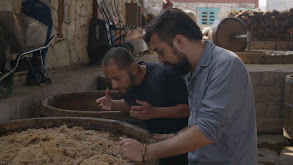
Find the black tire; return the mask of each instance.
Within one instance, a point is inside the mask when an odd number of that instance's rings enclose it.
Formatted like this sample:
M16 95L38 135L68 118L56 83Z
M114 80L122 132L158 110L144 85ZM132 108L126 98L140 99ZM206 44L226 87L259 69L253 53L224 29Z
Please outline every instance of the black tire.
M130 49L130 51L133 55L134 51L134 47L131 43L127 42L124 44L127 44Z
M13 87L13 75L9 75L9 76L5 78L5 79L0 82L0 99L2 99L6 98L11 95Z

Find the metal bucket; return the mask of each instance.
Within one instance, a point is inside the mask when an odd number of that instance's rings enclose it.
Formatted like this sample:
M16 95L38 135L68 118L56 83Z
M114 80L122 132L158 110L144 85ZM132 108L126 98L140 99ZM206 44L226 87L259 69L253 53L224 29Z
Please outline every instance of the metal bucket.
M104 119L88 118L83 118L61 117L49 118L38 118L18 120L0 123L0 136L4 136L8 133L26 130L32 128L38 129L39 128L47 128L58 127L63 125L67 125L69 127L79 126L87 129L96 130L101 130L120 134L127 135L127 137L133 138L143 143L147 143L149 144L154 142L150 133L146 130L133 125L115 120ZM134 165L138 164L153 165L156 163L156 159L152 161L148 161L145 163L128 162L127 165Z
M48 27L40 22L32 18L25 15L20 14L9 11L0 11L0 36L6 35L10 37L12 42L14 42L15 43L11 43L11 53L17 53L27 51L36 48L44 46L46 43L46 38Z
M283 126L283 135L287 138L293 140L293 75L288 75L286 76L285 93L285 110Z
M97 107L96 99L105 96L105 90L96 90L98 91L80 92L65 93L47 97L41 104L41 111L44 116L63 117L91 117L108 119L112 119L124 121L133 124L146 128L145 123L141 120L134 119L130 116L129 112L122 112L118 109L114 109L111 111L103 111ZM122 93L118 92L114 90L110 90L110 95L112 99L122 99Z

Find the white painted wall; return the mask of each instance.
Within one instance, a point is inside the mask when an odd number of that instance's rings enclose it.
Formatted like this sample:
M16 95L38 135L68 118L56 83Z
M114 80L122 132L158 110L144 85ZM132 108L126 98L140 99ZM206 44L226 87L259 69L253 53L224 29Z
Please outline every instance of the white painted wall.
M281 11L286 10L292 8L293 8L293 0L266 0L266 11L276 10Z

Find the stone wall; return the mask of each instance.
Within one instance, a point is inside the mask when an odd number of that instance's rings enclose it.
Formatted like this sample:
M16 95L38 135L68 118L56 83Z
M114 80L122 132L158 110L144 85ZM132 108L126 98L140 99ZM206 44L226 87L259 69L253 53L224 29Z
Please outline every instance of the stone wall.
M251 45L250 49L253 50L293 50L293 42L289 41L252 41L250 47ZM248 46L247 44L247 48L248 50Z
M270 65L271 68L262 68L261 72L257 66L247 65L250 75L253 87L256 107L257 127L258 133L282 133L284 113L284 108L285 108L284 104L285 86L285 77L289 74L293 74L292 70L288 69L279 70L277 65L274 66Z
M0 7L0 11L11 11L11 2L6 0L0 0L0 5L1 3Z
M46 60L46 66L47 70L52 70L58 68L69 67L73 65L84 64L89 63L88 53L87 55L88 34L89 24L92 17L93 7L93 0L64 0L65 6L64 10L65 14L64 21L62 26L63 38L58 38L50 45L47 56ZM3 8L10 10L14 12L19 13L21 4L20 5L20 0L1 0L0 4L3 5L0 9L3 10ZM51 10L53 21L53 25L52 36L57 33L58 19L57 15L58 7L58 0L51 0ZM126 19L125 15L126 11L125 7L125 3L130 3L132 0L117 0L119 9L123 22L124 24ZM102 19L101 12L97 16ZM139 0L133 2L141 2Z
M264 65L269 64L293 64L293 51L276 51L270 50L264 51L266 50L262 50L260 51L241 52L236 52L236 53L243 63L248 64L260 64Z
M82 64L88 63L87 46L88 34L89 24L92 14L92 1L90 0L81 1L75 0L64 0L65 6L64 13L65 11L64 21L62 26L63 38L58 38L50 45L46 59L46 67L48 70L56 68L60 68L69 66L73 65ZM58 0L51 0L51 12L53 20L53 27L51 36L57 33L58 19L57 15L58 7ZM12 11L18 13L20 10L20 0L11 0Z

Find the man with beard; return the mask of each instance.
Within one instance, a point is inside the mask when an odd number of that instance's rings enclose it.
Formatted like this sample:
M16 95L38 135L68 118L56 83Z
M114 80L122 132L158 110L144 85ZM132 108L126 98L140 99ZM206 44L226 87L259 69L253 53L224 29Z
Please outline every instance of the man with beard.
M139 62L137 65L131 53L125 49L120 47L112 47L106 54L102 62L102 67L107 79L109 79L113 89L115 89L123 93L124 100L115 100L111 99L108 88L105 92L105 96L96 100L98 106L105 110L118 109L122 111L129 111L131 116L137 119L145 120L147 128L150 132L155 134L155 140L156 138L156 134L170 134L173 136L179 131L187 126L187 122L189 114L189 109L188 105L186 84L183 78L175 75L171 68L158 63ZM160 165L183 165L188 163L187 158L187 154L182 154L182 155L166 158L160 160Z
M197 24L187 15L182 10L176 9L167 9L151 21L145 29L144 40L157 52L160 62L172 67L176 73L183 75L187 74L186 78L190 115L187 128L179 132L177 136L161 135L157 135L162 141L151 144L142 144L133 139L120 137L120 154L125 159L136 161L141 161L157 159L180 154L188 152L188 160L190 165L249 165L257 165L257 144L256 123L254 97L250 78L245 66L235 53L216 46L209 41L205 42L201 42L202 36L201 31Z

